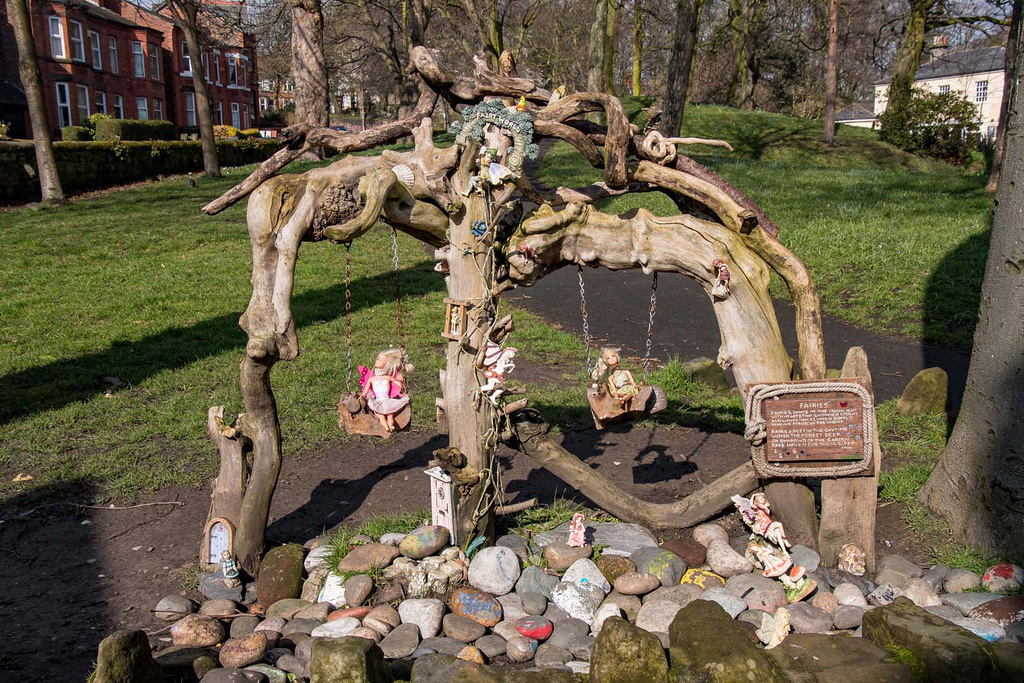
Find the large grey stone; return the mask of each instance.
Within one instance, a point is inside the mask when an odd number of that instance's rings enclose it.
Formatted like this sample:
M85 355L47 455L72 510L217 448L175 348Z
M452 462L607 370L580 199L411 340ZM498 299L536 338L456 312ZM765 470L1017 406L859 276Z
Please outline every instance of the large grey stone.
M945 593L960 593L975 588L981 584L981 577L974 572L966 569L952 569L946 576L942 586Z
M630 624L624 619L614 617L607 620L596 640L590 660L590 680L594 683L659 683L668 680L668 663L664 649L656 636Z
M593 618L605 597L605 590L593 583L572 583L563 581L558 583L552 591L551 598L553 604L564 611L571 617L584 621L588 624L592 623Z
M636 572L650 574L658 578L662 586L673 586L678 585L687 566L680 557L667 549L659 548L640 548L629 557L636 567Z
M469 582L472 586L496 596L504 595L512 591L521 575L520 560L514 551L508 548L500 546L492 546L481 550L474 556L469 566L468 577Z
M825 610L815 607L805 602L799 602L788 606L788 611L790 615L790 623L793 631L800 633L825 633L832 629L834 619Z
M696 600L715 602L733 618L737 617L740 613L747 609L747 605L744 600L730 593L725 588L714 588L706 591L699 596Z
M200 683L269 683L269 679L262 672L242 669L230 668L219 668L211 670L203 676Z
M778 608L786 606L788 602L784 589L781 583L757 573L741 574L730 578L726 581L725 588L729 593L741 598L746 602L748 609L762 610L774 613Z
M962 613L961 614L966 615L975 608L990 601L1004 597L1000 594L984 593L967 592L963 593L946 594L940 597L942 604L950 606Z
M918 679L910 667L896 662L892 653L884 651L865 639L816 634L793 633L778 646L765 652L790 676L792 681L817 681L821 683L854 683L882 681L889 683L917 683Z
M518 556L524 564L530 559L530 545L528 541L521 536L513 534L508 534L498 537L495 546L510 548Z
M636 524L616 522L599 522L585 521L586 541L592 546L604 546L602 553L629 556L639 548L657 546L657 540L649 531ZM552 530L539 534L532 539L541 547L553 542L567 543L571 522L566 522Z
M531 565L523 569L519 578L516 584L516 592L521 594L525 592L534 592L539 593L550 600L552 590L560 581L559 577L545 573L543 569Z

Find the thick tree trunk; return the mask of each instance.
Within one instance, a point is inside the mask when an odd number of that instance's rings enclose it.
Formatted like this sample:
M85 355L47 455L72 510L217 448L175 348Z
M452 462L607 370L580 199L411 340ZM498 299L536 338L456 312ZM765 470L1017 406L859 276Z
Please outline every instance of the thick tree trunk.
M52 143L50 123L48 119L37 55L26 0L7 0L8 14L13 27L18 50L19 76L27 98L40 184L42 201L47 204L63 204L65 200L60 182Z
M615 58L616 52L615 33L615 29L617 10L616 0L607 0L608 6L608 20L605 29L603 55L604 86L603 91L614 96L616 91L615 74Z
M679 136L684 116L684 110L692 68L692 62L696 44L698 22L702 0L676 0L676 14L675 35L669 63L666 97L659 131L666 136Z
M729 14L730 18L731 40L734 58L734 71L728 94L728 104L739 109L753 109L753 98L755 83L754 65L756 56L757 41L755 29L762 11L762 0L730 0Z
M608 23L609 0L595 0L595 17L590 29L587 60L586 87L589 92L602 92L604 88L604 59L605 39Z
M317 127L326 127L329 123L329 91L324 44L324 19L321 0L290 0L292 12L291 43L291 55L292 77L295 83L294 99L295 103L296 123ZM316 148L310 156L320 157L320 149Z
M832 147L835 143L836 125L836 107L838 80L838 0L830 0L829 13L829 27L825 107L823 141Z
M1020 227L1024 222L1024 196L1020 189L1024 181L1024 91L1017 82L1024 70L1024 46L1020 30L1015 37L1015 59L1005 136L1004 163L998 189L980 307L964 400L948 445L918 499L947 521L957 535L990 555L1012 558L1024 558L1024 419L1024 357L1019 346L1024 335L1024 240ZM1014 12L1021 10L1022 0L1015 0Z
M888 137L886 129L892 134L906 126L904 114L909 104L916 72L919 66L924 46L928 14L935 0L910 0L910 11L904 33L894 60L892 79L890 85L881 136L884 140Z
M642 93L642 68L644 45L644 5L643 0L634 0L634 18L632 44L631 93L633 97L640 97Z
M212 177L221 177L212 118L212 109L206 87L205 73L202 63L202 49L198 37L198 4L186 3L179 0L175 4L182 18L181 25L191 57L192 82L194 90L195 110L200 133L205 175Z
M1021 31L1022 17L1015 4L1013 11L1006 47L1004 71L1004 84L999 118L989 179L985 189L986 193L995 193L998 187L1004 149L1004 139L1009 106L1013 71L1017 39Z

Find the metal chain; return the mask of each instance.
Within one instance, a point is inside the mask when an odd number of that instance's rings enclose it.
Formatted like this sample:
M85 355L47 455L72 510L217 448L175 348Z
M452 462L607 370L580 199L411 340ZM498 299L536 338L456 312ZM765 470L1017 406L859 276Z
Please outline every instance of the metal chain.
M404 317L402 305L400 282L400 270L398 252L397 232L395 228L392 228L392 258L394 269L394 285L396 305L396 311L397 331L399 339L399 347L404 358L406 354L406 349L404 329Z
M592 370L591 363L591 340L589 331L589 327L585 294L585 290L582 265L577 266L580 293L580 307L582 318L582 326L584 339L586 350L586 371L588 376Z
M346 390L352 392L352 333L351 310L352 310L350 285L351 279L351 263L350 254L351 242L344 243L345 253L345 320L346 342Z
M649 310L649 322L647 334L645 354L643 361L643 383L646 384L648 379L649 371L651 360L653 325L656 311L658 278L658 273L654 271L652 285L652 291Z

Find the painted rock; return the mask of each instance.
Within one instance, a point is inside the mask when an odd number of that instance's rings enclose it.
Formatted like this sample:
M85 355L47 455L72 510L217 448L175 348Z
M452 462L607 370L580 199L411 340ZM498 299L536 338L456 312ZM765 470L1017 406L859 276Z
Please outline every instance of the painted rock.
M529 638L522 636L514 636L506 642L506 653L510 661L517 663L522 663L530 661L534 658L538 647L538 642Z
M492 627L502 620L502 606L493 595L479 590L468 588L460 588L453 593L451 600L452 611L457 615L471 619L486 627Z
M687 567L681 558L673 552L663 548L642 548L633 553L630 558L636 566L636 572L649 574L657 577L663 586L678 585Z
M527 616L519 618L516 622L516 630L523 636L538 641L547 640L551 635L553 631L553 623L547 619L542 617Z
M991 592L1010 592L1019 589L1024 583L1024 569L1018 566L1007 563L1002 563L990 567L984 574L981 581L983 586Z
M967 616L972 619L989 620L1005 627L1017 622L1024 621L1024 596L1014 595L999 598L985 603L971 610Z
M403 538L398 547L402 555L411 559L418 560L433 555L449 544L450 538L449 530L441 526L426 525L417 528Z
M685 572L680 581L681 585L691 584L706 590L712 588L725 586L725 579L709 569L703 568L691 568Z
M348 617L359 619L361 620L369 614L373 608L367 606L342 609L331 612L327 617L327 621L332 621Z

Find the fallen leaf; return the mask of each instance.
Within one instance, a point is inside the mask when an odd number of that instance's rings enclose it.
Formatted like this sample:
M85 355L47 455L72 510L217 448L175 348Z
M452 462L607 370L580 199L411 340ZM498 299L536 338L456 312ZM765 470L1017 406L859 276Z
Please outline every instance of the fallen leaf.
M15 483L26 482L33 480L35 478L31 475L20 473L11 481Z

